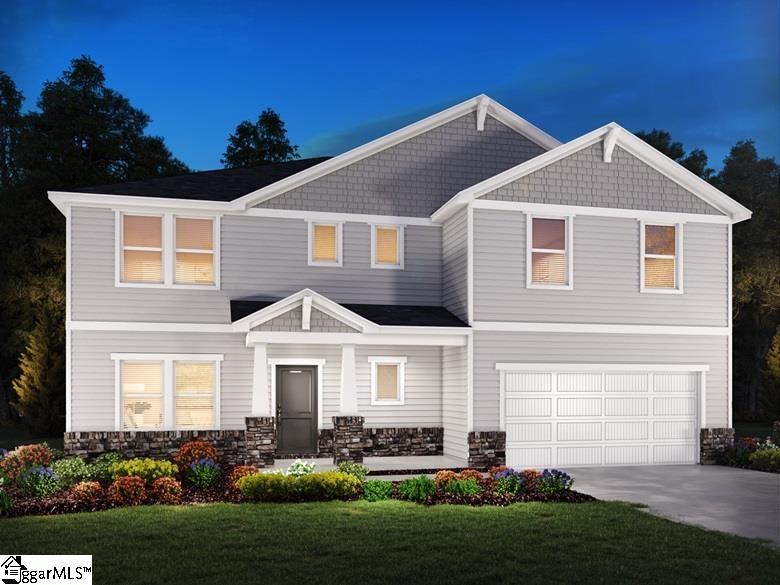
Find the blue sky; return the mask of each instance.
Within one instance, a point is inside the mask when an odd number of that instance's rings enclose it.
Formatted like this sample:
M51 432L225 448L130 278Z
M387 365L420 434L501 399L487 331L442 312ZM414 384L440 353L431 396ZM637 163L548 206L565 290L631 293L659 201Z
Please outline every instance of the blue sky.
M717 168L735 140L754 138L761 154L780 157L780 0L612 2L553 1L477 2L272 2L52 0L1 0L0 5L0 67L14 78L32 108L43 82L57 77L73 57L86 53L105 67L108 83L153 117L149 132L163 136L174 154L195 169L217 168L229 134L240 120L254 119L264 107L274 107L287 123L290 137L304 156L336 154L474 95L486 93L564 142L613 120L632 130L664 127L688 148L703 147Z

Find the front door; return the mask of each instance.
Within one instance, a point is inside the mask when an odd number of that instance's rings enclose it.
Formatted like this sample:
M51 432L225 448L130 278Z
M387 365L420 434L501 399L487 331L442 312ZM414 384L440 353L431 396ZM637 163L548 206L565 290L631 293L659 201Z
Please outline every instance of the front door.
M317 383L316 366L277 366L276 377L277 441L277 451L278 455L291 454L313 454L317 452Z

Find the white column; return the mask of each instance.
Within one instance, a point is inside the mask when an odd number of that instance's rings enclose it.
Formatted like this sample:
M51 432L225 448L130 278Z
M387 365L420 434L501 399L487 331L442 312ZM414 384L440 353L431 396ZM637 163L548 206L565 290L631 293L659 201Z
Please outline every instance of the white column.
M258 343L254 345L254 364L252 388L252 397L251 414L256 417L267 416L274 416L270 409L270 397L267 358L267 347L265 343Z
M339 416L349 416L358 414L357 391L355 379L355 346L352 344L343 344L342 349L341 378L340 405Z

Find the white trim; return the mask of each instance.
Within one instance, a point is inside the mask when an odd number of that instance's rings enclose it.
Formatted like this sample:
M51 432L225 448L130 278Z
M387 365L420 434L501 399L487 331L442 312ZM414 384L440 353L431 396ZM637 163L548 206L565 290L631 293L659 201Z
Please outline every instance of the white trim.
M681 223L690 222L714 224L732 224L731 220L727 216L710 214L698 214L614 208L523 202L482 199L476 199L468 204L475 209L484 209L504 211L515 211L530 214L536 214L558 216L575 216L579 215L622 218L641 220L664 223Z
M677 372L681 371L688 372L708 372L711 366L704 364L666 364L590 363L504 363L500 362L495 364L495 370L530 372L555 372L559 371L568 372L611 371L630 371L651 372L664 371Z
M302 302L302 327L301 327L303 331L310 331L311 320L312 298L311 296L304 296Z
M615 146L617 142L618 134L617 128L611 128L607 133L604 138L603 143L603 161L607 163L612 163L612 155Z
M533 289L562 290L573 290L574 286L573 269L574 242L573 239L573 216L550 216L526 214L526 288ZM560 254L562 250L545 250L533 248L533 219L544 219L563 220L565 229L565 247L563 251L566 261L566 284L555 284L537 283L533 282L532 259L533 252L549 252Z
M476 321L471 325L474 331L494 331L560 333L623 334L658 335L722 336L729 335L728 327L699 326L657 325L625 324L545 322Z
M396 405L403 405L405 400L405 366L408 358L404 356L369 356L368 361L371 366L371 406ZM397 365L397 399L391 400L377 398L377 365Z
M640 260L639 259L640 268L639 289L640 293L661 294L684 294L683 249L683 224L679 223L670 223L648 222L639 220ZM675 288L654 288L645 286L645 260L648 258L673 258L675 265ZM675 227L675 255L664 256L658 255L646 254L646 232L645 228L647 225L656 226Z
M65 341L65 431L70 433L72 425L72 357L71 353L72 349L72 335L70 326L72 315L72 292L71 288L72 282L72 214L70 206L65 206L63 212L66 221L65 266L65 320L66 324Z
M615 135L616 144L671 180L728 216L736 223L750 218L751 212L739 203L621 127L613 122L579 137L461 191L430 216L435 222L442 222L463 205L508 184L601 141L611 132Z
M727 390L728 400L727 409L728 427L733 429L733 315L733 254L732 225L728 225L728 264L727 268L728 288L727 318L728 330L728 359L727 382Z
M428 217L419 217L365 214L340 212L326 212L252 207L244 211L228 213L231 215L246 215L254 217L266 217L284 219L299 219L307 221L320 221L336 223L340 222L344 223L348 222L391 225L410 225L431 227L437 225Z
M309 266L324 267L341 267L343 264L343 222L308 220L308 255L307 260ZM316 260L313 258L314 228L315 225L334 226L336 233L336 261L328 261Z
M256 343L303 344L331 344L338 345L345 344L368 345L408 345L431 346L465 346L470 335L466 334L453 334L449 333L441 334L430 333L388 334L340 333L300 332L280 332L250 331L246 336L246 345L250 346Z
M243 209L251 207L292 189L296 188L417 136L477 110L481 101L488 100L487 112L499 121L546 149L557 147L560 142L483 94L477 96L358 147L272 184L252 192L233 201L233 205Z
M467 322L470 326L474 319L474 220L473 205L469 204L466 211L467 215L467 298Z
M134 332L177 332L200 333L228 333L235 332L234 327L228 324L194 323L138 322L116 321L71 321L68 330L77 331L111 331Z
M233 208L229 202L138 196L91 193L84 193L60 191L48 191L48 198L56 207L62 211L68 206L123 208L124 207L132 208L132 214L137 208L139 213L142 213L141 207L149 212L170 211L175 212L186 211L195 211L208 213L229 211Z
M466 347L467 358L466 363L466 372L467 414L467 433L474 431L474 341L473 336L468 336Z
M276 378L276 366L315 366L317 369L317 383L318 387L317 394L317 401L318 413L317 418L318 430L323 428L322 398L323 392L323 381L324 377L323 372L326 363L326 359L298 358L274 358L268 359L267 363L271 373L271 410L272 416L276 417L276 397L277 393Z
M131 360L134 361L162 361L166 360L177 361L220 361L224 360L224 354L201 354L195 353L191 354L185 353L111 353L109 358L113 361Z
M700 391L699 420L699 429L706 428L707 423L706 406L706 374L708 370L703 370L699 372L700 383L699 386ZM700 448L696 450L700 452Z
M270 410L271 402L269 384L267 349L267 344L262 343L254 344L252 388L251 413L252 417L275 416Z
M405 258L405 246L404 225L380 224L373 224L370 226L371 236L371 269L377 269L404 270ZM396 231L396 237L397 253L399 261L397 264L380 263L376 261L376 232L378 228L387 229L391 229Z
M487 113L490 102L490 98L486 96L481 96L478 102L477 111L477 115L476 130L480 132L484 130Z
M356 353L354 344L342 344L341 349L342 353L341 360L339 394L339 416L354 416L358 415L358 400L356 370Z

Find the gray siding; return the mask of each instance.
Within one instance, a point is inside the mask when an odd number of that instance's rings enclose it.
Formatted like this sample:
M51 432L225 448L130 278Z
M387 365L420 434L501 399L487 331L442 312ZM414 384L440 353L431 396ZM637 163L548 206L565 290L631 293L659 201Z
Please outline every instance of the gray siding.
M639 293L640 265L639 236L640 225L638 220L592 216L575 216L574 221L574 290L526 289L526 216L521 212L474 209L474 320L679 325L704 326L727 326L729 317L728 302L728 232L726 224L685 223L683 229L683 276L684 294Z
M499 375L494 366L499 362L600 363L665 364L710 365L710 370L706 375L706 411L708 427L728 427L728 397L727 382L728 345L726 336L682 336L534 333L502 332L481 332L474 332L474 430L497 430L499 423Z
M488 199L570 205L723 215L719 211L685 189L618 146L614 149L611 163L604 163L602 145L597 143L503 187L482 197Z
M467 273L468 258L467 235L467 210L464 208L448 220L442 228L442 302L444 307L463 320L467 320L468 304Z
M467 409L467 347L443 347L442 352L442 414L444 435L443 442L444 454L456 457L468 458L468 445L467 438L468 432Z
M252 330L259 331L296 332L302 332L302 308L298 307L257 326ZM315 308L311 308L310 327L309 331L314 332L347 333L353 333L357 330L349 326L325 313Z
M484 132L476 131L476 113L470 113L418 136L260 204L259 207L408 216L428 216L458 192L467 187L543 153L544 149L490 116L486 118Z
M441 301L441 228L436 226L407 226L405 230L405 270L370 269L370 225L351 221L344 225L343 267L307 266L308 226L304 220L225 215L221 223L221 290L198 290L116 287L114 283L114 214L111 210L91 208L73 208L72 213L72 307L74 320L229 323L229 299L263 296L283 297L308 287L338 302L357 303L439 305Z

